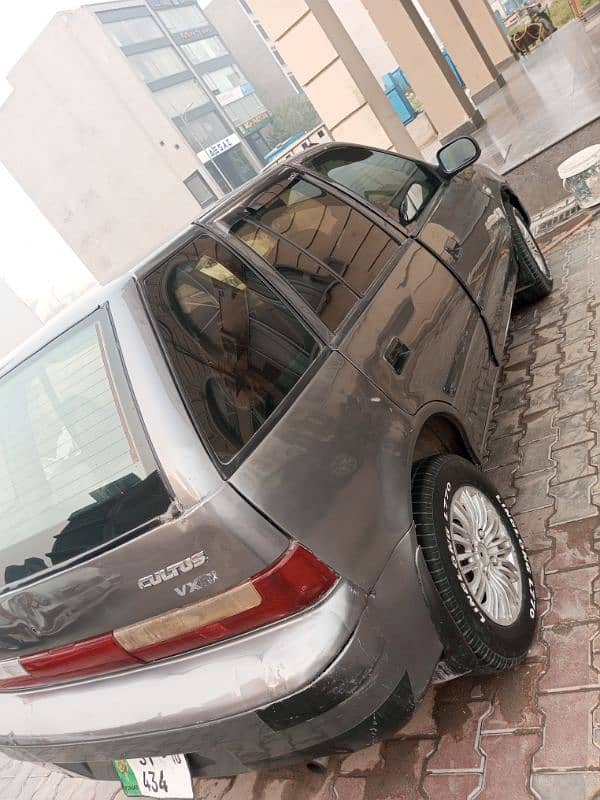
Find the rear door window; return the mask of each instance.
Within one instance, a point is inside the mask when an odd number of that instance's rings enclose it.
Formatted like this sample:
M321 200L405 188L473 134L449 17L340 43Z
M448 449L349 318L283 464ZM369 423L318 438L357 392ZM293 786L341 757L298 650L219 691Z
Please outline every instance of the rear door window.
M304 254L303 271L311 269L317 274L328 275L357 297L363 295L398 250L398 243L360 211L343 200L302 178L294 178L277 182L252 201L243 221L232 231L256 250L283 274L299 251ZM254 232L257 226L263 230L262 236Z
M0 585L17 581L101 546L119 535L140 526L164 512L171 500L163 485L130 394L107 312L100 309L0 379Z
M163 343L192 417L208 445L221 463L229 463L262 426L310 367L320 351L320 345L304 325L268 285L228 249L208 236L201 236L145 278L145 291Z
M421 164L393 153L380 151L358 146L350 145L329 148L311 159L307 160L306 164L329 180L350 190L383 212L394 222L409 224L417 219L437 190L441 182L432 170Z

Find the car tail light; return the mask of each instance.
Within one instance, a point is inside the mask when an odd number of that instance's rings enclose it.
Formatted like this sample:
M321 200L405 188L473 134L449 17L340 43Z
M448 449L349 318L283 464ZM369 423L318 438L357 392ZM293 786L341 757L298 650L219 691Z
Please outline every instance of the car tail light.
M336 574L301 545L293 544L279 561L247 581L221 594L165 613L87 640L29 656L0 662L0 690L40 686L113 671L138 665L209 645L285 618L310 605L326 593L336 580Z

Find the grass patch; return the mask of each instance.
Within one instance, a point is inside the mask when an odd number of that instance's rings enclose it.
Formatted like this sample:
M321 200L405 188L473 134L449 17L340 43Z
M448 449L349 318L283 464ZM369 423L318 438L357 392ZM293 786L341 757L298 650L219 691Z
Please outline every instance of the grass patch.
M568 0L556 0L548 7L548 12L556 28L561 27L571 21L574 17L569 4ZM580 4L584 12L594 5L597 4L598 0L580 0Z

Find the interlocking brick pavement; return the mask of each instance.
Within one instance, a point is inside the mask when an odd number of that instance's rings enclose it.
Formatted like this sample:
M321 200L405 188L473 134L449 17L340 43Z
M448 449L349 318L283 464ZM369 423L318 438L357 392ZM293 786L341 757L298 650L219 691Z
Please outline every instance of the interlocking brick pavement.
M514 672L480 678L472 676L431 688L410 723L390 740L346 757L331 757L325 774L315 774L302 767L220 780L196 780L196 800L476 800L582 800L600 797L600 369L600 219L554 250L549 260L556 280L552 297L514 314L487 447L486 470L511 504L514 517L528 545L539 597L539 620L534 643L526 662ZM36 766L11 762L0 754L0 800L122 800L116 785L73 779Z

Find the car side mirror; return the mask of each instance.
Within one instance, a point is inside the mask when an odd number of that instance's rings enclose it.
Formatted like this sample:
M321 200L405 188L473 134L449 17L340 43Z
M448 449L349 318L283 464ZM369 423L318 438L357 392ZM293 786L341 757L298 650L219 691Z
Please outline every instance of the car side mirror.
M437 160L440 167L445 176L451 177L464 169L478 160L481 154L481 150L477 142L469 137L461 137L451 142L440 149L437 154Z

